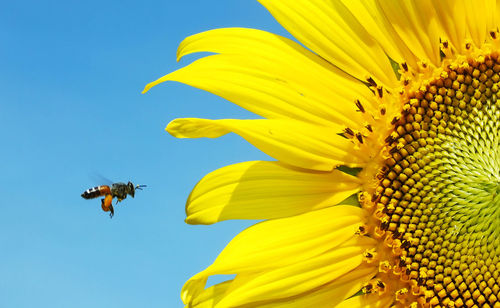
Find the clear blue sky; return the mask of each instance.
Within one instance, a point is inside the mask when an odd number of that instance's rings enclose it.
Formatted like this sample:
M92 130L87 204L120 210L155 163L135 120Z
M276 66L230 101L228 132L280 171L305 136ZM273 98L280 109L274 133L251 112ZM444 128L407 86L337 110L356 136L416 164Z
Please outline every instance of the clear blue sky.
M238 26L259 28L278 33L284 32L263 7L253 0L185 1L3 1L0 13L0 129L2 147L0 154L0 307L183 307L178 294L185 280L208 265L231 238L250 223L246 222L225 222L211 227L184 225L184 205L191 188L206 173L229 164L268 158L236 136L211 139L182 140L173 138L164 131L166 124L175 117L245 118L254 116L213 95L176 83L161 84L145 95L140 94L145 84L192 61L193 56L176 64L175 53L178 43L186 36L212 28ZM113 220L100 210L100 200L84 200L79 196L87 188L101 184L92 177L97 174L119 181L132 181L149 187L118 205Z

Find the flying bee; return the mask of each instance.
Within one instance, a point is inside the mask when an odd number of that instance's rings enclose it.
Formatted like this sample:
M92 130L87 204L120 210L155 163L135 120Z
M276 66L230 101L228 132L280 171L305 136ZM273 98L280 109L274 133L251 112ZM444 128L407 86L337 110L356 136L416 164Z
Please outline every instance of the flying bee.
M120 182L111 184L111 187L107 185L102 185L88 189L80 195L85 199L93 199L101 196L105 196L101 200L101 205L102 209L106 212L110 211L110 218L112 218L114 214L114 209L112 203L113 198L117 198L116 204L124 199L129 195L133 198L136 190L143 190L141 189L147 185L134 185L130 180L127 184Z

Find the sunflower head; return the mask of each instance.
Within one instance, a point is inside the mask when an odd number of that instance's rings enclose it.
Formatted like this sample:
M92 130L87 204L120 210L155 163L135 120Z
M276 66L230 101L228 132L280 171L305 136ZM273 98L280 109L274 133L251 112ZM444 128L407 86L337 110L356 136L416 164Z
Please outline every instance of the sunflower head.
M335 1L315 0L283 1L260 0L274 17L306 48L292 40L262 31L238 28L214 30L188 37L180 46L178 56L205 51L217 53L201 59L148 85L145 90L166 80L179 81L217 94L263 117L257 120L236 120L176 119L167 126L168 133L181 138L218 137L233 131L278 161L248 162L225 167L208 175L197 184L187 201L187 223L209 224L228 219L260 219L264 220L236 236L212 265L189 280L183 288L182 299L190 307L500 307L500 103L498 99L500 68L499 5L494 1ZM206 288L207 277L219 274L237 274L234 279Z

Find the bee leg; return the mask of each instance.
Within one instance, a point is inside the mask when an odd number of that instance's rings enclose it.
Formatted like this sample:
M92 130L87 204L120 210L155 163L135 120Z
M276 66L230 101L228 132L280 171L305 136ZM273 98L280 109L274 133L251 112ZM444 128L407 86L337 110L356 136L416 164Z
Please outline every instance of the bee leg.
M111 194L109 194L104 197L106 198L101 199L101 206L103 210L104 211L106 212L111 211L110 216L112 217L114 214L114 210L112 206L112 198L113 198Z
M114 210L112 205L111 204L109 208L110 212L110 217L111 219L114 215Z

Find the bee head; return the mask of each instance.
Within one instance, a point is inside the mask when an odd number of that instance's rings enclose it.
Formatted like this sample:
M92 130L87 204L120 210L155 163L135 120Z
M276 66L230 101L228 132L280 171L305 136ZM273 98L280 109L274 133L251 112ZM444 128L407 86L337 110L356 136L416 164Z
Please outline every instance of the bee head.
M127 185L128 193L132 198L134 198L135 192L135 187L133 183L129 181Z
M127 185L128 194L132 197L134 198L136 188L137 189L142 190L143 187L146 187L146 185L136 185L135 187L133 183L129 181Z

